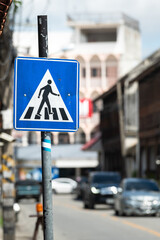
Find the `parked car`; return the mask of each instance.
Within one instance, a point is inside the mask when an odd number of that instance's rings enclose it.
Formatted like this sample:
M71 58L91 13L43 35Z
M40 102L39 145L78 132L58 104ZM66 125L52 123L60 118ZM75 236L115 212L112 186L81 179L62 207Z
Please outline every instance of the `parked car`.
M65 194L74 193L77 186L77 182L75 180L68 178L55 178L57 179L53 179L52 182L52 189L54 193L59 193L63 194L63 193Z
M157 183L153 180L147 179L131 178L127 178L122 181L120 188L118 192L115 196L115 203L114 207L116 216L117 215L155 215L160 212L160 191Z
M121 178L119 173L117 172L93 172L89 174L88 182L85 187L84 192L84 199L83 197L84 208L88 208L93 209L95 205L95 204L99 204L103 203L111 205L115 204L114 203L113 195L117 193L117 189L119 186Z
M77 182L77 186L75 190L76 198L79 199L83 199L84 191L85 187L85 183L86 184L88 180L87 181L88 178L84 176L80 177L80 178Z
M27 199L32 198L36 199L37 202L40 201L40 197L42 192L42 189L40 183L34 180L30 179L25 179L27 180L18 180L15 185L16 191L16 202L20 202L18 201L22 199Z

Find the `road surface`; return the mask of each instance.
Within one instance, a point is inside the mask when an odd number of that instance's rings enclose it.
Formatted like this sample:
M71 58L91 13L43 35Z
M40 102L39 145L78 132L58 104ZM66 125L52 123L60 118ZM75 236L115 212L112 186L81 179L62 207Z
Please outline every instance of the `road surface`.
M94 210L83 209L83 205L81 201L75 200L73 195L53 195L53 220L54 224L53 228L54 234L54 240L118 240L116 239L125 240L153 240L160 239L160 217L116 217L113 210L105 205L97 205ZM35 204L34 200L25 200L20 203L21 208L21 212L19 216L19 220L16 226L16 240L31 240L32 238L36 219L28 216L35 213ZM37 240L43 239L43 233L40 227Z

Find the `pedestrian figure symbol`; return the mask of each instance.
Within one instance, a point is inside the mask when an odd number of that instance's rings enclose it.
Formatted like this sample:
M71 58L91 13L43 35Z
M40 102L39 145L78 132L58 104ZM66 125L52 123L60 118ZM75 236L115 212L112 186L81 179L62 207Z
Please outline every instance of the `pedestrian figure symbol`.
M73 121L68 110L65 105L65 104L53 79L48 69L45 74L37 88L28 104L20 118L20 120L35 121L47 121L66 122L73 122Z
M49 114L53 114L52 110L51 112L51 107L48 97L49 94L52 94L56 96L60 96L60 95L53 92L51 86L50 86L52 82L50 79L47 81L48 84L42 88L40 89L38 97L39 99L41 95L42 90L43 91L42 100L39 107L37 114L38 116L42 116L41 115L40 113L42 109L44 104L46 103L46 104L48 108Z

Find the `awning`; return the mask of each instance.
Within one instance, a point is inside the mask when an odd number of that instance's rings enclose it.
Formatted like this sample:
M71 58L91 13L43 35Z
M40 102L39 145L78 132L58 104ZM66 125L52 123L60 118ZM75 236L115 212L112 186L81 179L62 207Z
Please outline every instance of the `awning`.
M57 160L52 160L52 166L54 166L58 168L94 168L98 166L98 160L96 159L55 159ZM27 161L23 161L23 163L18 161L16 167L19 168L30 168L41 167L41 161L31 161L33 162Z
M125 146L126 150L130 149L136 146L138 141L137 138L138 137L126 137L125 140Z
M94 168L98 166L98 160L96 159L85 159L87 160L83 159L76 160L68 159L58 159L56 160L55 161L55 166L59 168Z
M8 134L4 132L0 133L0 139L5 140L3 141L11 142L15 141L15 138Z
M92 150L97 151L101 149L101 143L100 142L101 138L101 134L99 131L94 138L93 138L85 144L82 146L81 150Z
M52 161L52 165L57 167L60 168L93 168L97 166L98 166L98 156L97 152L89 151L83 151L81 150L82 146L81 144L68 144L64 145L58 145L52 146L51 157ZM34 166L36 167L41 166L41 146L39 145L30 145L27 147L17 147L16 152L17 167L19 167L26 166L24 167Z

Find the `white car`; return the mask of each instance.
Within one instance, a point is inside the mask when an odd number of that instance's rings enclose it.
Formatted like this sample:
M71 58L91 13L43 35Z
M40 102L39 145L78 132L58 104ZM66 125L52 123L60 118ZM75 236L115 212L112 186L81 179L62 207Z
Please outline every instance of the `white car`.
M52 182L52 189L54 193L67 193L65 194L73 193L75 190L77 186L77 182L72 179L68 178L56 178L58 179L53 179Z

